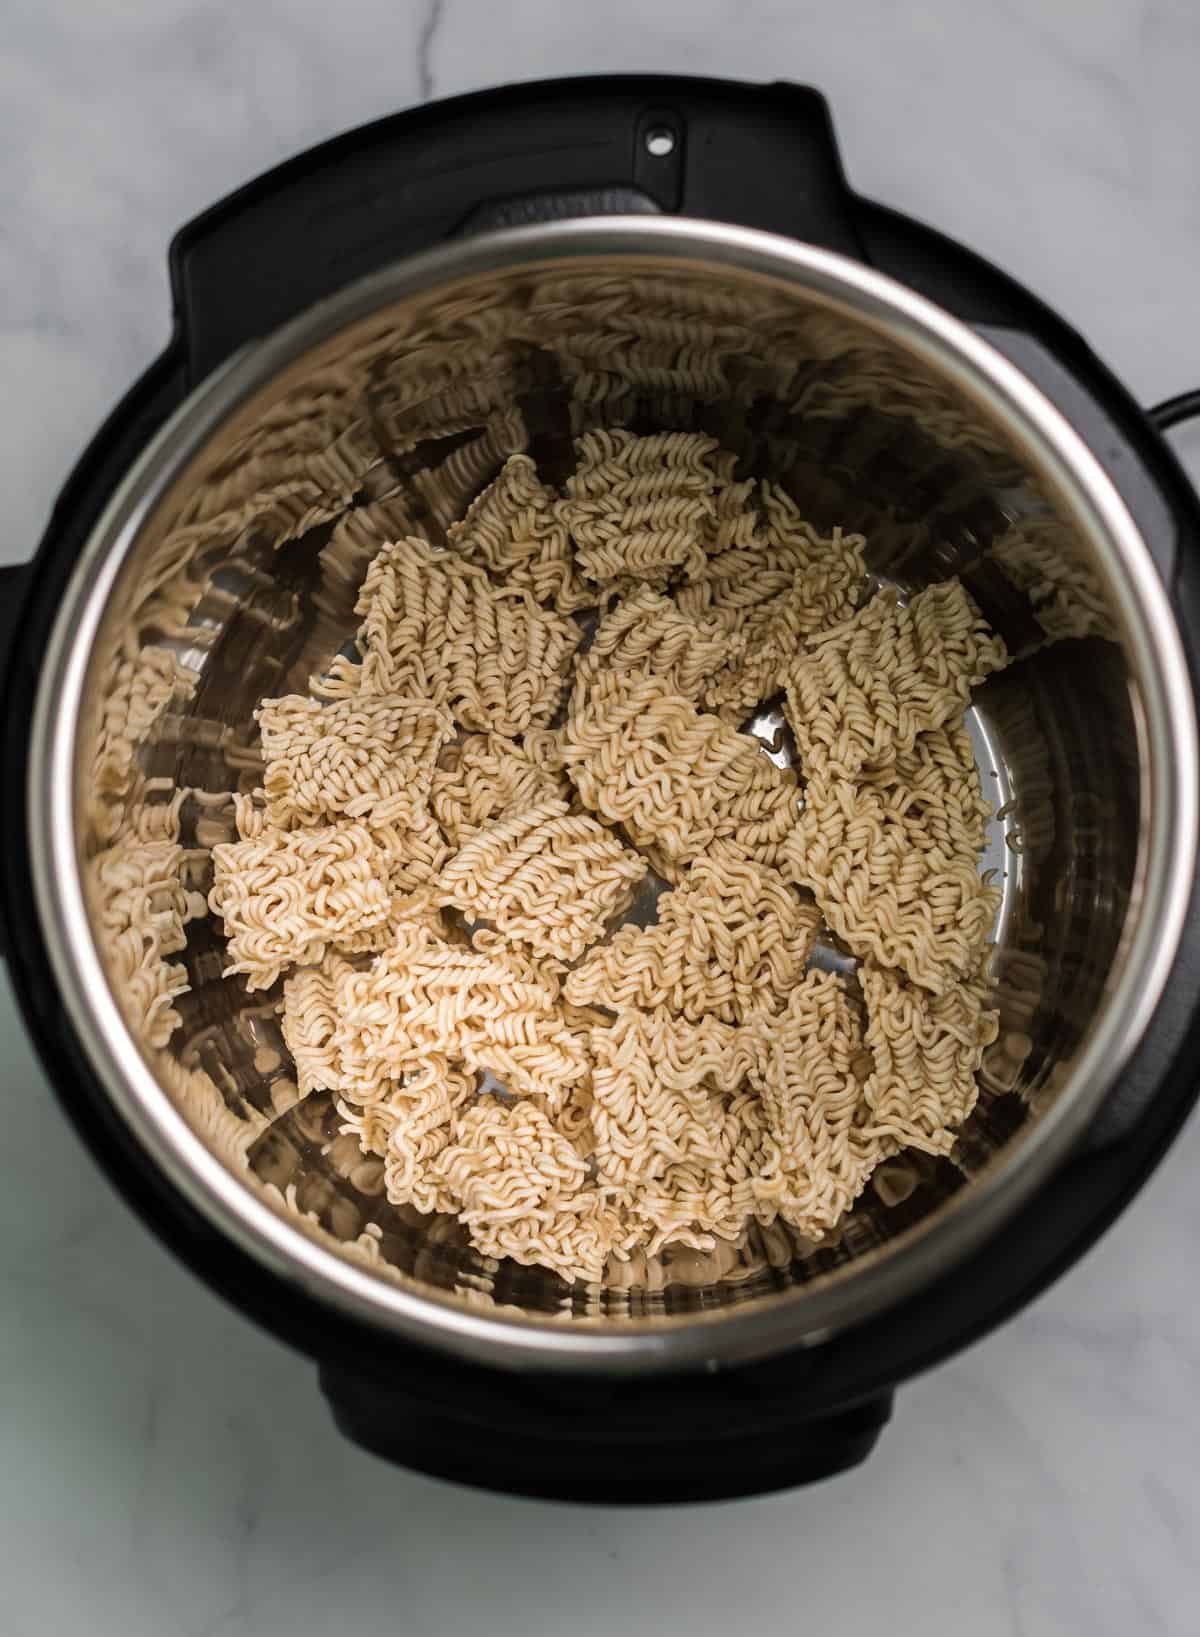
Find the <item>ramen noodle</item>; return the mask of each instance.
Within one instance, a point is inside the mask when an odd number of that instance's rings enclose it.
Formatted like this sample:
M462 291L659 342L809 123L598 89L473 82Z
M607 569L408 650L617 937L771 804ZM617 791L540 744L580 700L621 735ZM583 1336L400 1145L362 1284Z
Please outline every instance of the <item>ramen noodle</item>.
M450 713L424 700L387 696L363 696L326 705L298 696L263 701L257 713L266 761L264 790L269 821L282 828L332 820L343 816L379 824L398 823L410 828L419 824L429 797L436 757L453 730Z
M475 1076L459 1067L452 1067L442 1058L433 1058L385 1088L379 1099L357 1104L348 1092L337 1103L344 1133L355 1135L363 1151L383 1157L386 1192L393 1204L409 1204L424 1212L452 1212L459 1206L458 1196L449 1190L433 1164L452 1141L456 1115L474 1099Z
M584 804L610 822L622 824L635 843L653 845L672 863L690 863L718 839L733 839L744 852L766 863L775 863L800 812L800 798L793 776L774 765L756 740L738 733L717 718L697 711L690 701L666 691L658 677L605 672L582 699L573 698L563 733L563 752L567 770Z
M542 478L522 418L498 412L514 381L539 366L520 337L495 332L486 306L465 306L453 341L414 336L405 355L373 365L377 419L395 459L433 435L456 438L403 487L344 516L320 552L321 616L287 678L324 664L309 691L261 701L260 742L240 745L234 791L200 801L213 845L210 905L225 927L227 972L274 993L299 1105L338 1178L405 1211L439 1215L481 1255L548 1269L565 1279L632 1288L662 1250L731 1257L750 1223L819 1241L839 1226L879 1165L907 1147L945 1155L974 1105L981 1058L998 1027L983 966L998 893L978 872L988 817L962 716L975 686L1006 661L1003 647L957 580L867 600L863 538L811 526L782 487L737 476L737 458L702 431L641 434L611 425L584 432L561 492ZM170 657L142 657L128 668L97 772L104 796L138 807L127 855L112 849L96 865L113 947L144 1023L161 1044L179 1024L183 923L192 911L179 811L126 751L183 680ZM538 298L562 310L560 362L581 416L690 391L728 396L741 346L738 314L710 305L646 314L565 274L538 285ZM280 1174L285 1200L345 1216L359 1256L386 1267L386 1237L366 1232L362 1210ZM799 772L737 726L785 690ZM334 489L365 481L367 449L350 417L328 478ZM604 309L598 333L569 318L582 289ZM352 604L360 623L354 650L327 659ZM850 977L815 968L817 948L834 952ZM778 374L801 393L803 372L781 356ZM247 1153L240 1122L225 1147ZM308 448L289 471L314 470Z
M603 933L607 922L629 905L635 884L646 874L646 861L620 844L613 834L589 815L570 815L565 802L551 801L494 822L478 831L441 873L441 886L447 902L472 918L486 920L508 940L527 945L534 953L574 961Z
M332 944L349 949L388 918L390 904L382 858L368 830L359 824L345 824L285 832L268 829L255 839L213 847L214 883L209 896L210 907L223 921L231 960L226 972L245 974L248 989L270 987L287 966L321 961Z
M599 585L624 579L664 582L681 566L702 567L705 559L704 538L716 516L711 496L716 480L712 459L717 447L715 440L698 433L657 433L642 437L620 430L591 432L579 440L577 471L566 483L566 496L558 509L569 530L581 572Z
M739 1023L755 1013L781 1011L793 987L801 981L821 922L820 912L791 889L779 872L745 857L726 843L714 843L711 851L697 860L681 886L658 899L656 924L646 928L628 924L568 975L563 991L571 1002L621 1009L666 1007L671 1013L695 1021L708 1017Z
M569 796L571 786L562 774L546 766L540 746L527 735L523 744L496 734L467 735L445 749L433 774L430 797L431 811L451 847L460 847L490 821L526 807Z
M764 1130L758 1169L751 1184L757 1212L777 1216L805 1235L818 1240L839 1220L862 1190L875 1166L900 1145L864 1132L861 1125L868 1108L867 1091L861 1076L867 1065L861 1022L853 1007L844 981L835 975L813 971L793 991L782 1017L760 1027L757 1058L750 1072L750 1081L760 1092Z
M736 1238L752 1206L751 1176L759 1122L738 1089L749 1060L735 1030L710 1018L694 1024L673 1017L663 1008L648 1012L632 1010L622 1013L611 1028L593 1031L593 1127L598 1181L613 1188L642 1226L641 1238L652 1255L669 1243L711 1249L714 1233Z
M595 680L607 671L654 677L661 682L664 692L679 695L697 704L706 696L711 679L729 661L731 637L717 622L704 615L690 617L683 614L672 599L643 584L626 595L600 621L589 646L575 663L573 695L582 704Z
M980 794L978 776L966 734L935 730L898 757L894 768L856 783L824 771L810 779L805 792L805 809L790 838L785 873L812 890L828 923L855 953L903 971L917 984L939 993L970 972L994 919L1000 894L980 878L978 864L987 810Z
M574 623L537 605L527 591L495 591L485 572L412 536L385 547L370 566L356 608L364 620L359 632L360 664L336 660L320 692L332 698L362 694L419 697L448 706L464 728L514 735L550 721L558 707L568 663L582 633Z
M336 983L341 973L352 970L345 957L328 954L319 965L305 966L292 973L283 985L282 1034L295 1065L299 1090L303 1096L320 1089L347 1090L334 1040L337 1023Z
M872 1114L869 1129L901 1145L936 1154L950 1153L958 1128L973 1110L978 1097L977 1074L984 1049L997 1038L997 1014L986 1006L987 982L977 974L936 996L868 960L860 974L868 1015L864 1037L873 1065L862 1090Z
M337 1019L333 1038L343 1075L368 1084L401 1077L430 1058L444 1056L493 1073L516 1094L540 1096L557 1103L571 1085L587 1075L586 1053L558 1010L559 982L524 955L509 949L476 949L441 940L430 929L406 923L399 929L394 943L366 970L340 973L334 991Z
M420 892L437 880L440 870L451 853L439 827L427 811L411 826L398 823L371 826L370 834L383 862L384 876L390 893L404 897Z
M458 1124L455 1142L439 1154L434 1170L458 1205L458 1213L482 1253L549 1267L572 1278L600 1279L609 1256L626 1252L636 1233L620 1210L609 1204L603 1190L587 1182L588 1166L542 1110L529 1101L511 1105L486 1096L465 1112Z
M452 525L448 532L451 544L464 558L481 566L507 587L526 589L538 603L550 603L562 613L594 604L597 590L577 575L566 523L557 515L556 494L538 479L534 462L521 453L511 456L494 482L475 500L461 521Z
M819 644L792 664L787 677L788 715L805 770L810 776L822 771L852 779L865 768L889 763L898 752L911 750L920 734L956 721L969 702L972 688L1005 663L1006 652L958 581L953 580L924 589L903 606L892 591L878 593L867 605L824 636Z
M823 537L806 522L792 499L777 485L762 483L763 520L756 535L740 538L734 527L728 548L709 559L702 578L685 588L680 600L691 596L690 608L704 608L730 636L728 655L708 685L704 698L711 708L738 721L756 704L782 691L794 657L852 614L864 580L864 537L835 530Z

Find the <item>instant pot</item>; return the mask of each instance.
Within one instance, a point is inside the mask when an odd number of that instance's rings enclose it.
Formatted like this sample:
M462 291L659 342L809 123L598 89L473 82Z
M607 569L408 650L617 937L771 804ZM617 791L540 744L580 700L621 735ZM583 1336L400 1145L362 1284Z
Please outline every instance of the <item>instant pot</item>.
M1090 1246L1151 1173L1193 1103L1200 1064L1196 689L1200 664L1200 511L1161 430L1198 406L1191 397L1148 415L1062 320L987 261L847 187L821 96L796 86L630 77L537 84L446 101L351 132L271 171L181 230L170 250L174 336L101 429L64 486L34 560L6 574L1 875L6 957L24 1016L63 1107L125 1198L193 1270L247 1314L314 1358L340 1429L375 1454L448 1478L531 1495L632 1502L716 1498L788 1486L842 1471L868 1456L890 1415L894 1388L1017 1311ZM145 835L178 831L192 906L209 884L208 850L261 769L252 713L260 697L298 688L354 636L356 586L388 520L439 542L510 452L526 447L552 482L570 475L577 432L601 424L711 431L750 474L781 483L814 522L862 530L875 579L908 590L957 573L1018 657L974 696L968 724L996 819L987 861L1003 889L992 966L1001 1031L981 1070L979 1105L945 1159L910 1153L888 1162L835 1233L816 1245L775 1227L715 1253L669 1251L592 1287L477 1254L455 1221L392 1207L322 1091L299 1097L274 1002L223 976L220 930L196 913L171 958L188 973L173 1030L148 1029L128 990L148 975L113 952L91 868L137 805Z

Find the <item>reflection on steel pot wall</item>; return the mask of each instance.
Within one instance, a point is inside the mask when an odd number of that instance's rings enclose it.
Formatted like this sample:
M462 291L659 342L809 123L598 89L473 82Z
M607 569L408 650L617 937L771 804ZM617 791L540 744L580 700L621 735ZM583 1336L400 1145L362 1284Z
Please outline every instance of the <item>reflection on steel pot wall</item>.
M1178 944L1196 839L1196 736L1191 694L1172 617L1141 537L1094 458L1027 380L962 326L900 286L836 256L761 234L687 221L617 218L503 232L410 261L351 288L239 357L192 396L130 475L84 552L58 623L37 703L31 806L39 905L70 1014L119 1111L148 1153L226 1234L336 1307L487 1362L633 1370L766 1355L870 1316L955 1263L1025 1199L1082 1131L1144 1029ZM260 697L303 689L354 635L356 586L387 530L438 542L513 450L528 449L551 479L570 472L573 434L602 425L706 430L738 455L741 471L782 484L815 524L863 531L875 580L910 591L957 574L1018 659L976 692L970 727L986 790L1000 807L989 858L1004 886L993 973L1002 1027L985 1060L980 1101L949 1158L890 1160L833 1237L813 1246L778 1225L718 1254L671 1251L604 1287L570 1288L545 1271L481 1259L455 1221L391 1207L325 1093L299 1098L272 1001L221 978L222 940L202 912L213 844L234 834L234 798L262 775L253 711ZM152 945L116 949L103 930L115 875L131 867L156 916Z

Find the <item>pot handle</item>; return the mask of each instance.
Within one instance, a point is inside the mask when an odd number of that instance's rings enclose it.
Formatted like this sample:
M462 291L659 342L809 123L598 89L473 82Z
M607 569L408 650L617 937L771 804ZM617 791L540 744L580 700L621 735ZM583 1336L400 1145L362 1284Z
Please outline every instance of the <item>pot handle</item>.
M389 1358L386 1376L328 1363L321 1367L320 1383L339 1429L353 1444L383 1459L446 1480L510 1494L593 1504L670 1504L728 1499L809 1484L851 1469L870 1455L892 1410L892 1395L887 1392L820 1419L804 1417L803 1354L727 1372L688 1376L580 1379L487 1370L423 1352Z
M463 232L571 216L635 211L678 213L786 234L861 258L862 252L826 102L815 90L789 84L758 85L687 77L623 76L527 84L443 101L380 120L302 154L222 201L179 231L170 250L173 299L193 385L239 348L356 279Z
M1200 389L1191 389L1163 401L1147 410L1147 415L1160 432L1165 432L1192 419L1200 417Z

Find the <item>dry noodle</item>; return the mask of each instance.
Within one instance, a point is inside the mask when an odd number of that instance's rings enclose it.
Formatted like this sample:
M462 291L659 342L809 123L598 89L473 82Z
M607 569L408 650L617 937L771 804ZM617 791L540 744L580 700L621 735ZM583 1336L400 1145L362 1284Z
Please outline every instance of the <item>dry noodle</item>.
M437 523L444 529L458 519L511 454L523 450L527 441L527 431L519 411L510 409L490 416L482 434L452 451L439 465L419 471L411 481L423 497Z
M264 787L269 820L280 828L319 823L343 816L377 824L398 823L411 827L419 824L429 796L436 757L453 730L449 713L425 700L389 696L364 696L327 705L295 695L262 702L257 713L266 760Z
M705 561L704 539L714 519L713 501L715 440L698 433L663 433L640 437L623 431L596 431L578 441L579 462L575 475L568 480L560 511L575 544L578 563L585 576L600 584L626 578L663 582L682 564L699 570Z
M607 922L629 905L633 886L647 873L645 860L623 847L610 832L589 815L569 815L566 802L550 801L489 824L470 839L441 874L445 901L473 918L488 921L506 938L526 945L536 953L574 961L603 933Z
M340 658L301 696L261 702L265 768L247 748L238 791L201 802L225 804L210 903L225 924L230 971L263 988L283 974L282 1027L301 1095L333 1096L341 1128L329 1155L395 1205L458 1218L478 1253L544 1267L568 1279L635 1285L660 1249L728 1252L752 1220L818 1240L838 1225L880 1163L907 1145L945 1154L974 1103L981 1054L997 1029L981 967L997 895L977 873L988 814L961 719L972 690L1006 655L957 581L932 586L904 606L885 593L855 611L865 586L863 539L812 528L782 488L735 478L735 458L703 433L593 429L577 441L578 466L559 499L523 452L524 423L498 410L528 364L482 306L464 308L449 344L414 336L404 358L376 370L378 419L397 452L431 435L475 431L417 483L451 550L421 540L408 502L395 494L348 514L321 553L322 618L299 673L335 643L359 574L357 656ZM185 674L154 650L131 655L97 770L97 796L129 811L131 838L96 862L112 936L147 1028L165 1042L187 972L168 963L190 911L179 807L136 769L132 752ZM741 345L738 313L679 297L679 308L647 314L602 281L566 274L539 285L538 298L562 310L560 361L584 417L686 394L727 396ZM785 686L805 785L732 725ZM605 931L627 908L649 864L675 887L659 897L655 924ZM859 958L861 987L807 967L824 924ZM313 405L313 418L343 415L344 485L356 483L365 448L344 408ZM187 617L180 559L164 557L161 597ZM591 642L569 612L600 600ZM781 356L776 374L803 394L804 370ZM246 1153L240 1121L225 1146Z
M531 805L568 796L571 788L563 775L545 766L540 747L527 735L523 745L499 735L468 735L444 749L433 776L430 800L431 809L450 846L458 848L492 820Z
M881 593L791 666L787 680L788 714L807 775L823 771L853 780L864 768L888 764L898 753L912 749L919 734L955 721L969 702L971 689L1004 664L1007 656L1001 639L990 632L977 608L956 579L920 591L907 606L900 606L893 591Z
M602 1190L587 1184L588 1167L565 1137L556 1131L546 1114L530 1102L508 1105L487 1096L470 1108L458 1122L455 1143L439 1155L432 1168L458 1203L460 1218L469 1226L476 1246L486 1254L549 1267L572 1277L600 1280L609 1255L624 1253L635 1235L621 1213L608 1203Z
M563 732L563 752L568 771L584 803L609 821L622 824L636 843L654 845L671 862L689 862L719 839L734 839L744 852L764 863L776 862L799 812L799 793L792 776L776 767L755 740L737 733L717 718L699 713L687 699L666 692L657 678L605 672L582 700L574 699Z
M851 1007L843 981L833 974L813 972L794 990L783 1017L760 1029L758 1058L749 1077L761 1094L765 1130L759 1164L752 1186L757 1212L780 1218L810 1238L819 1239L838 1221L864 1187L874 1167L900 1144L885 1143L860 1128L869 1097L860 1079L865 1057L862 1025Z
M539 481L533 461L523 454L511 455L498 477L472 505L461 522L453 524L447 533L456 551L483 567L509 587L527 589L538 603L552 603L561 613L595 604L596 589L577 576L566 524L557 516L555 493Z
M512 735L549 722L558 707L569 659L581 635L574 622L539 607L526 591L495 591L483 571L411 537L383 548L370 567L355 609L365 619L359 633L362 665L336 661L321 691L329 698L360 694L413 696L448 705L463 727Z
M625 1201L642 1228L639 1238L652 1253L670 1242L709 1249L713 1233L735 1238L753 1205L751 1182L757 1123L737 1089L749 1063L735 1030L712 1019L688 1024L661 1009L653 1012L627 1011L609 1029L593 1031L593 1122L598 1180Z
M283 1038L294 1060L300 1094L306 1096L312 1091L322 1089L338 1091L347 1089L333 1042L337 1021L336 1000L336 982L341 973L352 969L343 956L328 955L320 965L305 967L293 973L284 984L282 1023Z
M349 511L335 526L329 540L318 555L320 583L312 598L318 614L318 627L313 640L313 648L326 662L342 636L343 621L354 608L361 582L372 559L387 542L421 533L402 494L392 491L371 504Z
M969 973L993 923L1000 893L982 882L977 866L986 811L966 736L941 734L946 758L937 764L921 741L906 760L924 781L918 787L902 780L858 784L824 773L808 781L805 810L793 834L784 872L811 889L830 925L854 952L904 970L915 983L939 993Z
M748 859L726 844L715 843L711 851L697 859L682 886L658 899L658 924L645 929L628 924L607 944L598 948L567 977L563 991L570 1002L622 1009L661 1007L696 1022L708 1016L738 1023L755 1014L781 1011L793 987L801 981L822 918L814 905L803 903L776 870Z
M978 976L936 996L908 983L897 974L867 960L860 973L869 1018L864 1041L872 1055L873 1068L864 1085L864 1096L872 1112L869 1130L894 1141L895 1147L912 1146L937 1155L950 1152L957 1129L973 1110L978 1094L976 1076L984 1050L997 1036L997 1013L986 1008L987 984Z
M396 822L371 827L372 840L382 856L386 880L390 893L404 897L418 893L436 881L442 867L451 853L436 822L425 812L415 823L407 827Z
M803 649L819 641L825 632L850 616L864 580L864 537L835 530L823 537L804 520L793 500L780 487L762 484L763 521L760 535L743 544L734 532L730 547L709 560L702 578L680 594L681 605L695 610L703 606L728 634L729 645L725 660L706 687L705 702L722 714L740 721L755 704L783 690L791 660Z
M321 961L330 945L349 948L389 918L390 903L383 860L368 830L356 823L286 832L267 830L254 840L222 844L213 849L215 877L209 900L212 911L223 919L231 960L226 973L244 973L249 989L270 987L286 966Z
M399 1078L431 1058L455 1057L473 1068L490 1070L516 1094L537 1094L557 1102L571 1085L587 1076L586 1054L558 1010L558 981L520 954L507 950L477 950L443 941L427 929L404 924L392 945L364 972L351 971L338 976L335 990L337 1021L334 1040L343 1073L366 1085Z
M436 1057L383 1089L381 1096L360 1106L345 1096L338 1103L344 1131L355 1135L364 1151L382 1156L387 1197L393 1204L410 1204L423 1212L456 1210L459 1199L447 1189L433 1164L451 1142L456 1114L472 1100L476 1087L475 1075Z
M595 680L608 670L658 678L664 690L698 704L709 690L711 679L729 662L732 637L717 621L703 614L693 617L684 615L674 601L647 586L639 586L619 601L600 621L589 646L576 662L574 677L574 697L582 703Z

